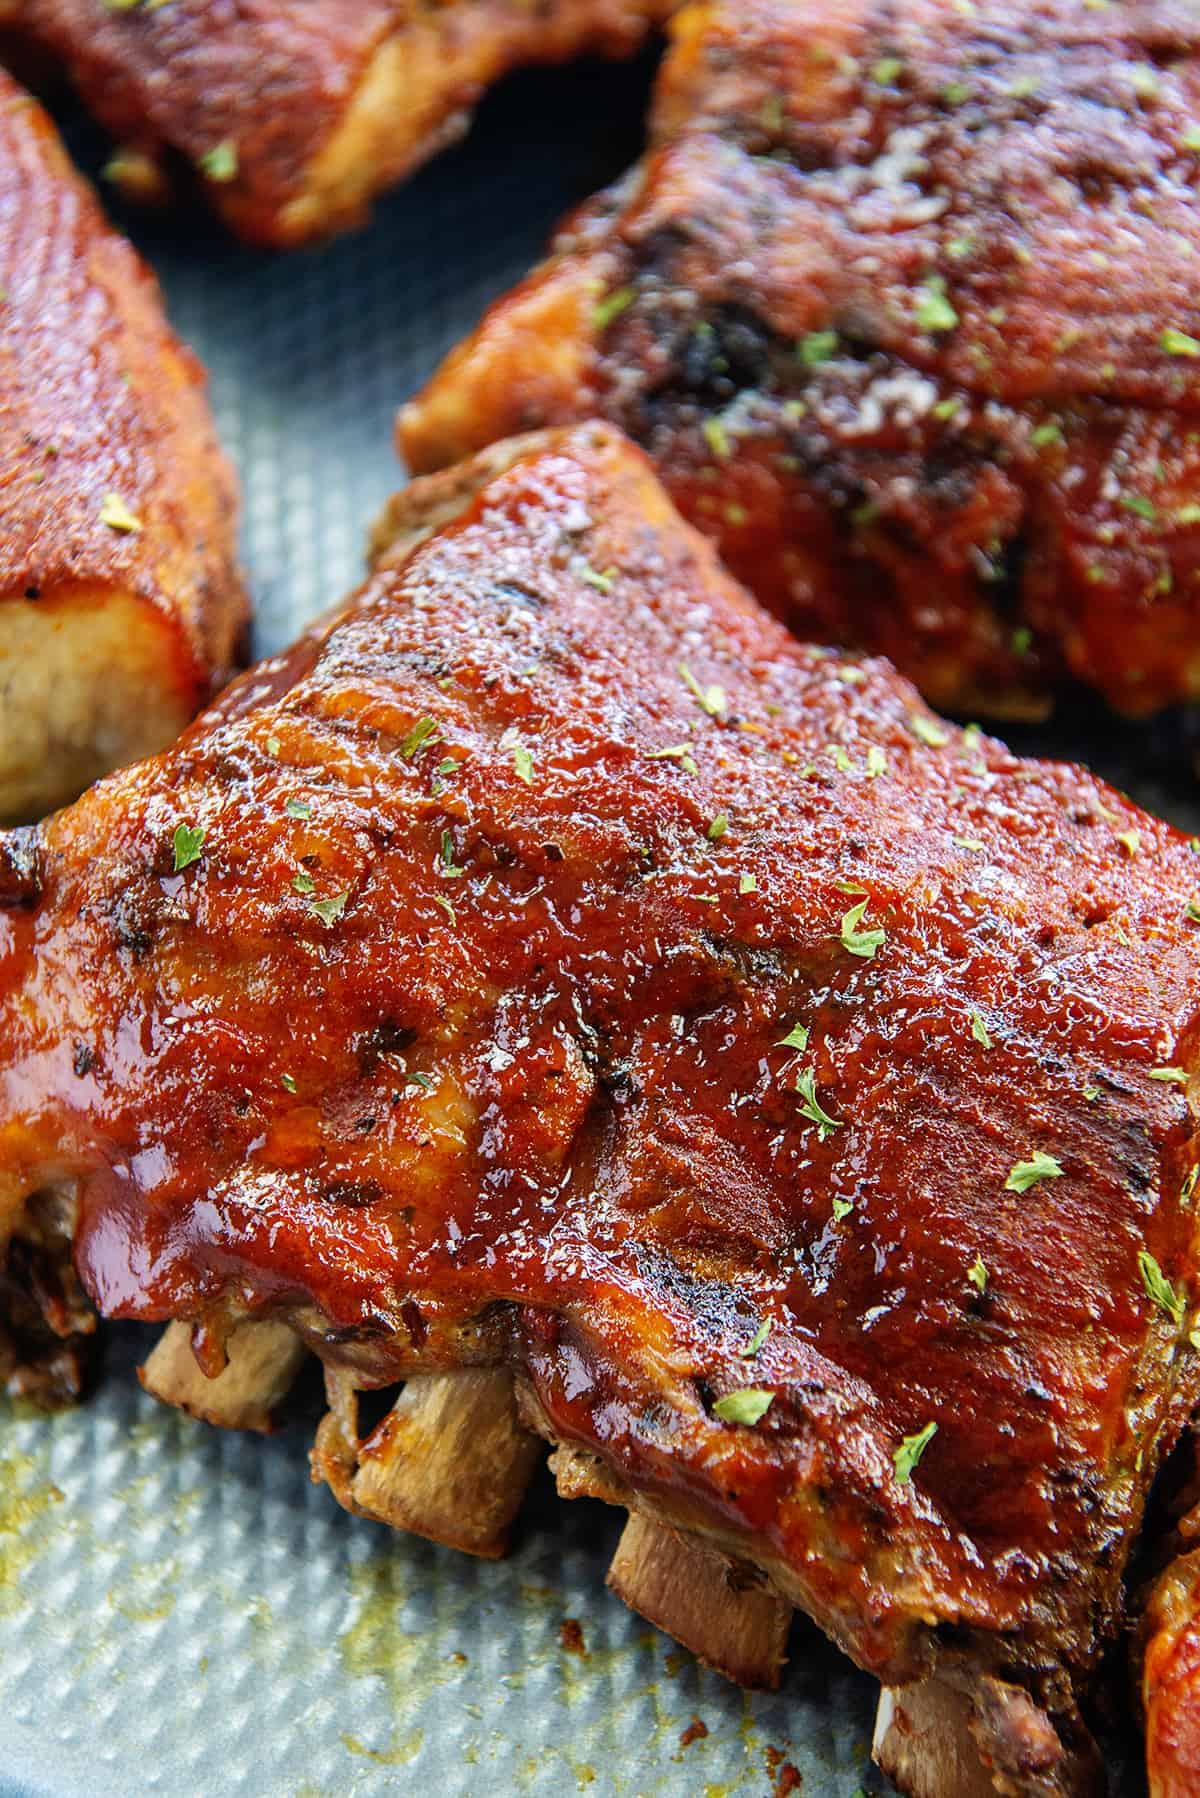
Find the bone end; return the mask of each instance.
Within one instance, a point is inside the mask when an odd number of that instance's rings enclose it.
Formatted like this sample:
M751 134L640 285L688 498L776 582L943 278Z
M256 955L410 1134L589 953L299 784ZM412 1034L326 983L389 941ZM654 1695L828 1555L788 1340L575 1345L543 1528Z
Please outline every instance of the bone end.
M169 1324L144 1365L138 1371L142 1386L156 1397L201 1420L220 1427L268 1433L273 1427L273 1415L287 1394L305 1356L304 1344L288 1326L270 1319L244 1323L233 1331L226 1346L227 1366L213 1379L200 1370L192 1350L191 1325L179 1319Z
M970 1728L972 1708L968 1697L950 1686L933 1679L900 1688L883 1688L878 1705L872 1749L873 1759L907 1798L997 1798L991 1773L984 1766Z
M629 1517L607 1577L608 1586L634 1610L678 1641L704 1663L740 1685L770 1689L778 1688L783 1665L792 1606L758 1585L741 1586L727 1559L696 1541L635 1513Z
M506 1551L510 1530L543 1445L519 1421L511 1375L504 1369L482 1368L410 1377L391 1410L368 1438L357 1441L357 1398L336 1375L330 1383L331 1408L318 1431L313 1457L314 1477L327 1480L341 1504L355 1513L477 1556L496 1559Z

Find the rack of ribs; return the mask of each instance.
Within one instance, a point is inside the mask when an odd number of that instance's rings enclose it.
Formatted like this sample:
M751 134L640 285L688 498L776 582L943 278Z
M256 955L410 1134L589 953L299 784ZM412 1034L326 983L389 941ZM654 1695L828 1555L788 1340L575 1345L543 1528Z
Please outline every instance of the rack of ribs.
M247 614L236 562L236 489L216 442L200 366L167 326L156 281L129 245L109 228L91 192L74 172L46 114L0 71L0 822L29 817L61 804L114 765L149 753L171 740L230 674Z
M1193 268L1200 243L1200 134L1195 123L1200 19L1171 0L1101 5L1095 0L915 0L898 8L875 0L802 8L785 0L695 0L676 16L651 118L649 153L627 178L566 221L545 264L493 309L400 417L399 444L413 470L437 469L517 430L604 415L648 448L680 510L719 543L725 562L805 640L857 644L890 656L937 706L1018 718L1043 715L1064 683L1085 682L1120 709L1137 715L1200 695L1200 308Z
M110 172L132 197L163 198L175 163L191 166L218 212L243 236L263 244L288 247L363 221L374 196L463 134L482 91L509 70L530 63L558 63L589 50L615 57L631 53L675 0L442 0L305 0L259 0L251 7L213 7L208 0L122 0L16 0L15 20L30 42L63 62L85 102L119 142Z
M325 1362L329 1400L313 1466L350 1508L485 1553L499 1552L542 1436L564 1494L594 1493L630 1511L612 1585L714 1664L752 1682L778 1677L790 1607L799 1606L887 1687L879 1752L912 1792L956 1791L928 1768L972 1766L976 1785L1035 1795L1089 1791L1097 1764L1085 1721L1091 1675L1121 1622L1121 1581L1150 1483L1197 1400L1194 1074L1200 1013L1199 861L1186 840L1078 768L1019 759L978 731L944 725L886 663L800 645L722 570L709 543L678 518L643 455L607 426L587 425L512 442L402 493L379 528L376 572L346 610L240 680L166 753L107 779L47 823L0 836L0 1192L9 1228L48 1186L76 1194L75 1265L100 1313L169 1322L146 1384L220 1420L262 1423L303 1347ZM368 1431L358 1394L403 1383L392 1410Z

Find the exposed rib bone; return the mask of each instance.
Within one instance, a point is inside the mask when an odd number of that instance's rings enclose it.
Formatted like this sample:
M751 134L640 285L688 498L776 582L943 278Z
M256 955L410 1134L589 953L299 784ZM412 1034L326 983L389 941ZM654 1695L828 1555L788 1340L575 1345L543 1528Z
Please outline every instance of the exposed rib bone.
M1105 1790L1101 1758L1078 1717L1055 1720L1024 1688L990 1675L973 1678L969 1691L937 1676L902 1688L883 1689L877 1714L872 1756L907 1798L1036 1798L1077 1798Z
M997 1789L990 1773L984 1766L970 1729L971 1707L968 1697L948 1685L933 1679L909 1686L882 1690L877 1711L872 1752L874 1760L907 1798L996 1798Z
M410 1378L389 1413L365 1441L357 1442L357 1398L342 1375L327 1379L331 1407L318 1432L313 1459L314 1477L326 1479L343 1505L354 1512L478 1556L495 1558L506 1552L508 1533L543 1445L519 1423L511 1375L502 1368L471 1368Z
M698 1543L634 1512L625 1527L607 1577L607 1584L633 1609L680 1642L705 1663L741 1685L777 1688L784 1659L792 1607L758 1585L739 1586L729 1561Z
M302 1341L287 1325L268 1319L243 1323L232 1332L226 1345L227 1366L216 1378L208 1378L199 1368L191 1347L192 1325L178 1319L169 1324L138 1375L143 1386L157 1398L184 1410L196 1418L223 1427L268 1432L272 1427L272 1414L289 1391L306 1352Z

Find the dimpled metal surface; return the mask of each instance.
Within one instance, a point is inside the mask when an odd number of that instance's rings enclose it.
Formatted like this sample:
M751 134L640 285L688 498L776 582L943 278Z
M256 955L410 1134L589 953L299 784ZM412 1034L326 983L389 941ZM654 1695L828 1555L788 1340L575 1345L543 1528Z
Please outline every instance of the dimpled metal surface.
M487 1566L348 1517L307 1481L306 1450L317 1408L314 1394L295 1425L269 1441L220 1435L158 1406L131 1379L153 1335L129 1325L111 1333L107 1380L91 1406L51 1421L0 1413L0 1790L4 1796L149 1793L340 1798L419 1790L723 1798L772 1792L784 1757L802 1774L805 1798L844 1798L879 1786L866 1767L874 1687L801 1624L781 1695L748 1698L701 1669L604 1592L603 1577L621 1519L598 1504L561 1505L539 1485L510 1560ZM277 261L240 252L190 218L138 229L139 243L165 281L174 321L210 365L219 426L245 483L246 553L259 610L259 648L273 651L359 576L365 524L397 479L387 442L395 404L530 259L558 211L628 161L631 142L613 138L614 94L637 117L637 77L609 72L522 83L487 108L475 138L381 208L374 230L320 254ZM1189 823L1189 771L1177 741L1105 728L1094 758L1140 797ZM1088 753L1087 716L1061 725L1054 749ZM561 1623L580 1620L588 1658L563 1649ZM710 1733L680 1745L695 1715Z

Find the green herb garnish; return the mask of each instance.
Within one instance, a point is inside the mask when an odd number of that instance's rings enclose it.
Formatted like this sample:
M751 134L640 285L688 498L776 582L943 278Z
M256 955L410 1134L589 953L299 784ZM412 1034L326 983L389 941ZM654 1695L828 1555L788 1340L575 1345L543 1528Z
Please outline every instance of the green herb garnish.
M881 927L864 930L859 929L870 901L869 896L845 913L841 922L840 939L843 947L851 953L864 959L873 959L877 951L886 940L886 931Z
M344 889L329 898L311 901L311 909L326 927L332 926L343 913L349 896L348 890Z
M797 344L797 355L802 364L809 366L815 366L829 360L836 355L838 348L838 335L836 331L828 329L810 333Z
M448 878L456 878L461 876L465 873L465 869L455 863L453 838L450 830L446 829L442 833L440 843L439 859L443 875Z
M1181 1085L1187 1085L1190 1076L1184 1068L1176 1066L1159 1066L1149 1070L1149 1078L1158 1082Z
M1146 1293L1153 1303L1166 1312L1176 1324L1181 1323L1186 1305L1183 1296L1176 1293L1169 1280L1165 1277L1157 1260L1149 1251L1143 1248L1138 1252L1138 1263Z
M930 747L945 747L950 741L950 733L937 724L934 720L922 714L914 713L909 716L909 726L913 733L921 742Z
M306 799L294 797L289 797L285 803L285 811L291 818L304 821L311 819L312 813L311 803Z
M636 296L635 288L628 285L613 290L597 302L593 309L592 319L594 330L601 332L632 304Z
M914 313L916 323L923 329L937 333L954 329L959 322L959 316L946 294L944 277L935 275L929 277L918 292L918 298Z
M703 689L687 666L681 665L679 671L681 677L701 708L711 717L718 718L724 714L727 702L724 690L718 685L711 685Z
M1057 1159L1039 1151L1035 1151L1031 1159L1014 1165L1004 1183L1005 1190L1023 1193L1035 1184L1045 1179L1062 1177L1064 1171Z
M816 1076L812 1069L804 1069L797 1074L795 1088L803 1101L800 1107L801 1115L818 1126L823 1136L833 1130L842 1126L842 1121L833 1117L824 1110L816 1096L815 1084Z
M1200 357L1200 340L1186 333L1172 327L1166 327L1161 334L1160 343L1163 350L1171 356Z
M713 818L707 827L706 835L709 840L715 842L720 840L727 832L729 823L728 814L720 813Z
M714 1414L726 1423L750 1425L756 1424L768 1410L775 1396L773 1391L760 1388L746 1388L732 1391L716 1401L713 1406Z
M514 769L517 776L527 786L533 786L533 758L528 748L518 743L513 749L513 755Z
M978 1009L972 1008L970 1014L972 1038L985 1049L991 1049L994 1045L983 1018Z
M809 1029L802 1024L796 1023L784 1038L780 1040L775 1046L788 1047L800 1051L806 1050L809 1040Z
M988 1281L988 1271L979 1253L967 1272L967 1279L977 1290L981 1295L985 1292Z
M763 1318L748 1343L739 1351L741 1358L750 1359L756 1356L764 1344L772 1328L772 1318Z
M123 534L136 534L142 530L142 520L130 510L119 494L110 491L104 495L99 512L100 522L116 532Z
M406 759L411 759L423 745L440 734L440 727L433 718L422 715L402 740L400 746L400 753Z
M224 140L207 150L199 159L198 166L207 179L220 183L229 183L237 177L239 164L237 146L232 140Z
M895 1476L898 1484L905 1485L911 1482L912 1474L938 1429L938 1423L931 1421L914 1434L904 1437L900 1445L893 1453Z
M206 835L205 828L198 826L192 826L181 822L176 826L173 837L174 870L179 872L200 859Z

